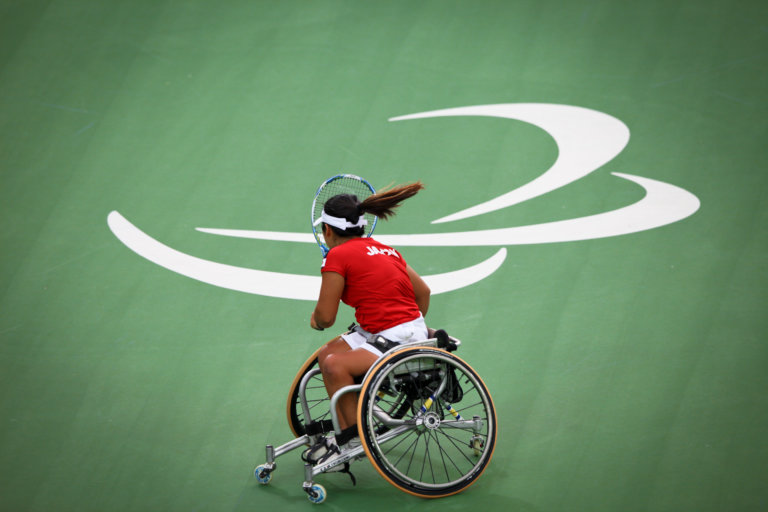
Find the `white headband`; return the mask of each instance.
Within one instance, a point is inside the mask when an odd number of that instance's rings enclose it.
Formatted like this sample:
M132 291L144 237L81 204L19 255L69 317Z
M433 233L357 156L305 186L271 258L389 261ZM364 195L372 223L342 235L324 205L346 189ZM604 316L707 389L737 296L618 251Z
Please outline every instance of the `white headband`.
M348 221L344 218L335 217L330 215L323 211L320 219L317 219L322 222L337 228L343 230L350 228L362 227L367 225L367 221L363 215L361 215L356 225Z

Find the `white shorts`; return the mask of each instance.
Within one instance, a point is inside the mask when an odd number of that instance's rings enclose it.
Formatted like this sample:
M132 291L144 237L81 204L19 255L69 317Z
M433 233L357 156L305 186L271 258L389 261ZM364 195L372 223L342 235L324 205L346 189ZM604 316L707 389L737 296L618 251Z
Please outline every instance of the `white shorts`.
M391 341L399 343L405 343L424 340L428 338L427 328L423 316L412 321L406 322L380 332L376 333ZM342 339L349 345L352 350L359 348L363 348L379 356L383 354L380 350L368 343L366 337L357 332L352 332L341 335Z

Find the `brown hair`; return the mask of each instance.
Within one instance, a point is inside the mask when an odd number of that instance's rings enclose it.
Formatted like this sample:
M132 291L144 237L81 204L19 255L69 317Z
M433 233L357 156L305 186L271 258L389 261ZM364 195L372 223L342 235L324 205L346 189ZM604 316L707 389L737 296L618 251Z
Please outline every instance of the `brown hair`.
M425 187L419 180L417 182L384 190L370 196L361 202L359 206L360 213L370 213L385 220L395 213L395 209L405 200L413 196Z

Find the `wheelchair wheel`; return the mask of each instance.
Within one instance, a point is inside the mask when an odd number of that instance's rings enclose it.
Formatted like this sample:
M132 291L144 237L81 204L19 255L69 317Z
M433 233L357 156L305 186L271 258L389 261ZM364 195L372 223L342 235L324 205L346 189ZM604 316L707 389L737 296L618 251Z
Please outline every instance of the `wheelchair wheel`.
M299 437L305 434L305 420L299 397L299 385L305 374L314 369L318 369L318 349L303 364L296 375L290 389L287 402L287 416L289 427L295 436ZM313 421L330 421L330 403L321 374L317 374L309 380L306 390L306 397Z
M358 430L366 453L372 464L385 479L403 491L422 497L437 498L461 492L476 481L490 462L495 446L497 431L496 414L490 395L478 374L461 359L443 350L427 347L414 347L396 352L384 358L370 371L361 391L358 406ZM396 410L395 416L386 412Z
M287 417L289 426L295 437L299 437L307 432L305 428L306 423L299 397L299 386L302 379L309 371L318 368L318 350L306 360L296 375L290 389L287 404ZM309 380L306 390L306 396L313 422L325 422L324 429L328 432L332 431L330 410L330 400L327 395L323 379L321 374L316 374ZM401 418L407 409L408 405L404 400L404 396L397 394L393 396L391 391L384 389L379 392L380 396L390 396L385 405L387 413L397 418ZM379 404L384 407L385 403Z

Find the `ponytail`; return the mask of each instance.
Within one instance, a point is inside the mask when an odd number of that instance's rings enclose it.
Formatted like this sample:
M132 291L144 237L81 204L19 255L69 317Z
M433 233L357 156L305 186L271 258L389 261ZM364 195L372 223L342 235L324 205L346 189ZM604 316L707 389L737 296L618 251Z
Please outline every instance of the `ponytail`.
M370 213L385 220L394 215L395 209L405 200L413 196L425 187L419 180L417 182L385 190L372 195L361 202L359 206L360 213Z

